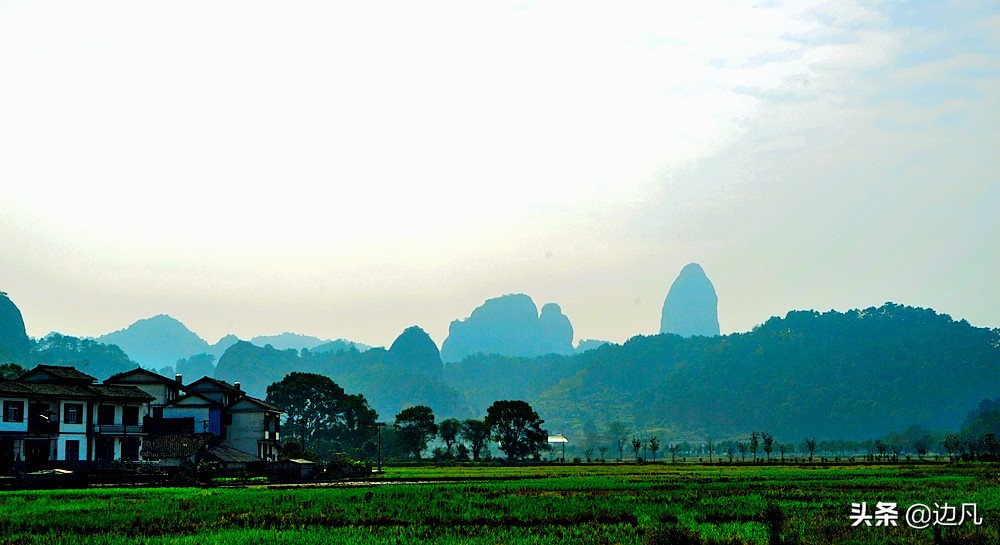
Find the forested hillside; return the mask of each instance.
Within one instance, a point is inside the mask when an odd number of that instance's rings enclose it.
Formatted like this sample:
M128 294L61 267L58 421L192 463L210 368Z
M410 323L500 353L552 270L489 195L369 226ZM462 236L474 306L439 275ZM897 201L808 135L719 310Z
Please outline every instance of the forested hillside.
M469 359L445 371L449 381L478 405L481 397L503 398L505 393L523 394L555 430L580 436L585 425L623 420L635 431L646 430L694 438L735 436L762 429L787 440L809 436L856 439L879 437L912 424L939 429L957 429L971 407L1000 393L1000 331L974 327L930 310L887 303L883 307L843 312L793 311L784 318L773 318L749 332L718 337L638 336L621 345L608 345L571 358L494 359L492 368L488 359Z
M427 352L423 343L401 342L391 350L376 348L362 352L354 348L334 351L277 350L269 346L262 348L247 342L240 342L230 348L218 362L215 378L230 382L241 381L243 389L254 396L263 398L268 385L278 381L291 372L315 373L329 377L346 390L363 394L382 419L390 419L405 406L428 405L433 407L439 417L467 418L473 415L464 397L457 391L443 382L440 375L440 359L435 346L432 353ZM415 335L412 327L401 338L406 339ZM438 368L436 373L432 372L435 361Z

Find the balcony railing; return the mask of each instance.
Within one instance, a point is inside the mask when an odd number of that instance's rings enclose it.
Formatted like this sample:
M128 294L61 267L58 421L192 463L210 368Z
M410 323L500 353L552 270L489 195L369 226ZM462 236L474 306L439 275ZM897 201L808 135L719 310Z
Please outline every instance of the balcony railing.
M110 425L99 425L92 425L92 432L97 434L118 435L128 435L139 434L143 432L142 426L138 425L122 425L118 424Z

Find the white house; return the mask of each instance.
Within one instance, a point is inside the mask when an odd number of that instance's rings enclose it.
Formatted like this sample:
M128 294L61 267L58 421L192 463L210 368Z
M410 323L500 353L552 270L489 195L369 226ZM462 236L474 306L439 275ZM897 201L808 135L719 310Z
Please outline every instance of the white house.
M84 463L118 460L140 460L141 443L144 435L139 416L154 397L132 386L97 385L95 378L71 367L39 365L15 380L0 380L0 403L4 412L0 417L0 472L19 468L30 469L44 467L54 462L63 462L65 466L76 467Z

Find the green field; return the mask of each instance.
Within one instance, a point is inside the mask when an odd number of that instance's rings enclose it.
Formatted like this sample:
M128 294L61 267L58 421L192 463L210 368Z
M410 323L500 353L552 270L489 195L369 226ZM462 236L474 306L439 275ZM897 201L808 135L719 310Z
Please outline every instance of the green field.
M914 530L902 518L910 504L976 503L984 524L947 528L936 542L1000 544L1000 468L991 465L769 466L709 466L685 464L596 465L512 467L422 467L388 468L385 475L361 486L209 488L94 488L83 490L10 491L0 493L0 543L231 543L292 544L329 543L741 543L768 544L779 526L783 542L814 544L865 543L936 543L932 528ZM878 501L899 504L898 527L851 527L851 502L868 502L870 512Z

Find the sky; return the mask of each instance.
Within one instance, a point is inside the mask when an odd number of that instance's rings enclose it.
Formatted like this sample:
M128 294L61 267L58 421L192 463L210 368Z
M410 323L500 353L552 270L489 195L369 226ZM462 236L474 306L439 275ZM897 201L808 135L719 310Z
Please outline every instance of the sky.
M229 332L244 338L287 331L387 346L409 325L422 326L440 346L452 320L464 318L487 298L525 292L539 305L556 301L573 323L576 338L616 341L658 332L663 300L684 264L700 262L717 290L722 332L741 332L792 309L845 310L892 302L935 309L978 326L1000 328L1000 152L1000 5L994 2L438 2L0 2L0 286L21 309L29 335L97 336L157 314L171 314L211 343Z

